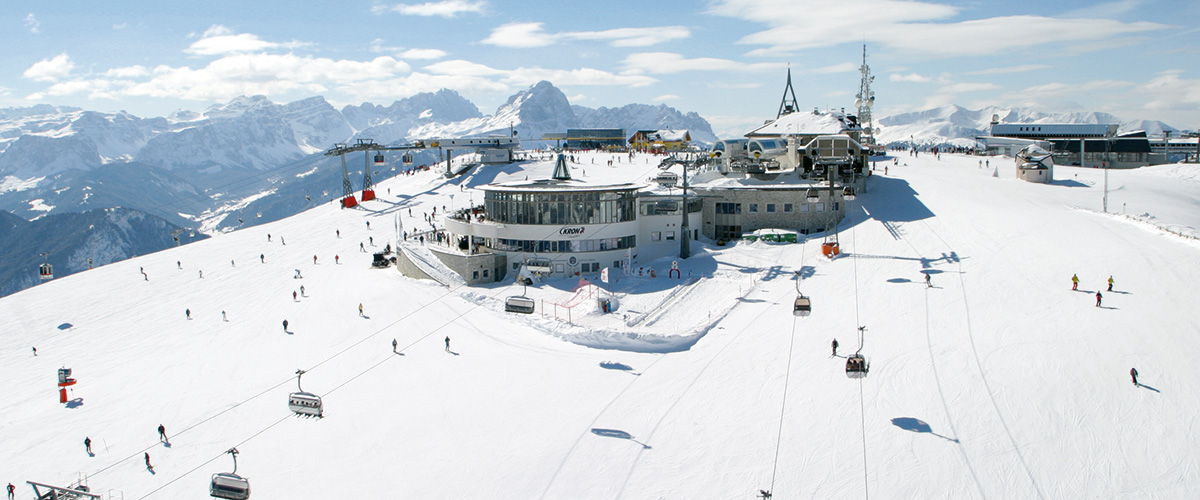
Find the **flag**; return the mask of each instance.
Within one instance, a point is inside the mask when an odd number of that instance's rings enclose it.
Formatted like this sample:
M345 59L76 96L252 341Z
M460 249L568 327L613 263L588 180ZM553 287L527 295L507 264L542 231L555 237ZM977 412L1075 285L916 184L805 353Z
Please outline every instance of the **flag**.
M601 271L601 281L605 283L609 282L608 276L609 278L609 269L610 268L606 267Z

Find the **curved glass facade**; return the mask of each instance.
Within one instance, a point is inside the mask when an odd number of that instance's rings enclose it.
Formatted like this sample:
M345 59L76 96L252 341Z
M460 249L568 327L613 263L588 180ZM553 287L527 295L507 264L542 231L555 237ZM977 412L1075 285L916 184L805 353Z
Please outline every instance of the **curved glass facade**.
M501 238L494 240L492 248L503 251L534 253L571 253L616 250L636 247L636 236L581 240L524 240Z
M489 220L505 224L546 225L605 224L634 221L636 217L636 190L631 190L609 191L540 192L489 191L485 192L485 211Z

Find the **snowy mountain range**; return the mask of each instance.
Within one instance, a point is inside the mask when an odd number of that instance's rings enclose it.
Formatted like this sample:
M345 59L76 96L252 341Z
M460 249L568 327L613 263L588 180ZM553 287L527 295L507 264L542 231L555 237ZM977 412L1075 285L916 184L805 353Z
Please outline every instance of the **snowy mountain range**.
M1001 123L1061 123L1120 124L1119 133L1141 130L1152 136L1162 135L1163 131L1177 132L1179 130L1160 121L1142 120L1123 120L1111 114L1099 112L1047 113L1025 108L1009 108L987 107L977 110L969 110L956 105L951 105L921 111L889 116L878 120L876 137L879 143L894 146L904 145L912 142L920 146L953 145L971 147L975 145L975 137L988 135L993 114L998 116Z

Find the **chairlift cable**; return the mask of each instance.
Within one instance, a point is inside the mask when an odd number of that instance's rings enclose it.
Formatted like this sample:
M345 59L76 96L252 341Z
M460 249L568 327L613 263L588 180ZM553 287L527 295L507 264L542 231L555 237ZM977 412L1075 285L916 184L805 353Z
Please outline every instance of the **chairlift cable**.
M859 288L857 276L857 247L855 239L855 228L851 224L850 233L851 233L852 259L854 278L855 302L855 322L858 329L860 343L858 352L862 352L861 351L865 342L864 335L865 328L861 326L859 306ZM862 438L864 473L864 497L869 500L869 477L866 434L865 423L865 408L863 382L861 378L859 379L860 399L860 418L862 433ZM848 205L847 207L848 218L852 217Z
M786 408L787 391L790 379L790 367L792 360L795 335L798 320L794 316L789 343L788 357L787 364L785 371L785 380L782 397L779 424L775 454L773 462L772 473L770 484L768 491L774 492L775 488L775 481L778 468L778 461L781 445L783 427ZM799 284L802 278L805 245L808 238L802 244L801 250L800 269L797 274L797 288L799 288Z

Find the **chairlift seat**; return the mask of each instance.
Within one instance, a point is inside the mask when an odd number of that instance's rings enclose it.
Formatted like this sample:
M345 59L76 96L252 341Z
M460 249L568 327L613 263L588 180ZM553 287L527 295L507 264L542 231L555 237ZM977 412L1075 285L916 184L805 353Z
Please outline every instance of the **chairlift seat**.
M523 296L509 296L505 302L505 311L510 312L528 314L532 314L535 310L535 302L533 299Z
M288 405L290 410L299 415L306 415L319 417L323 417L323 406L321 398L315 394L304 392L294 392L289 395L289 401Z
M809 188L806 192L806 201L810 203L814 203L818 202L820 198L818 190L814 188Z
M794 315L803 317L811 314L811 299L805 296L801 295L795 299L794 306Z
M856 199L856 193L855 189L851 186L845 186L843 190L843 198L848 201L852 201Z
M863 356L856 353L847 358L846 371L848 378L857 379L865 378L869 370L869 364Z
M832 259L835 256L840 254L840 247L838 242L826 242L822 244L822 254Z
M248 480L232 473L217 473L212 476L210 488L210 497L234 500L244 500L250 498L250 486Z

